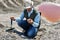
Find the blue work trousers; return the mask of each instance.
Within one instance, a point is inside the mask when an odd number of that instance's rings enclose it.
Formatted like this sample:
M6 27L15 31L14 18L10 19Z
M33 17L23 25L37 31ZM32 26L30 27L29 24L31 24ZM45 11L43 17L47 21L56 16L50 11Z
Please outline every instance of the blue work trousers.
M32 26L33 25L31 25L25 20L21 20L23 21L18 22L18 25L25 30L25 35L30 38L32 38L36 36L37 32L37 28Z

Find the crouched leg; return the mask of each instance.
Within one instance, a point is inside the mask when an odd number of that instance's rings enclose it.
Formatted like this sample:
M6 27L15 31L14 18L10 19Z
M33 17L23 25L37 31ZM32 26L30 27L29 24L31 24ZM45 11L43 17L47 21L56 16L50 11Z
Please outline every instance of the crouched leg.
M34 38L37 34L37 28L33 27L30 27L27 33L27 36L30 38Z
M18 23L18 27L19 26L25 30L29 29L28 28L28 24L26 20L23 20L16 23Z

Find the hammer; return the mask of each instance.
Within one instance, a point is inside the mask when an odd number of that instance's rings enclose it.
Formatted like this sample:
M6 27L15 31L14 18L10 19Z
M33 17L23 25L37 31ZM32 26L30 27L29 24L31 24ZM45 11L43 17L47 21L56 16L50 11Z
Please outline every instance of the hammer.
M13 23L13 21L12 18L10 24L11 22L10 26L11 25L10 29L7 29L6 32L12 31L14 28L12 27Z

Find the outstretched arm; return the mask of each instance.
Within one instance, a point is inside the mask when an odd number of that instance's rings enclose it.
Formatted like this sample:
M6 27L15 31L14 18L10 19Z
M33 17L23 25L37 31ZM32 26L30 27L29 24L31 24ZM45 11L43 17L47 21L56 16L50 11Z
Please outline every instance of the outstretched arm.
M18 21L23 20L24 16L24 12L23 12L19 15L21 16L15 19L17 21L15 22L20 22Z

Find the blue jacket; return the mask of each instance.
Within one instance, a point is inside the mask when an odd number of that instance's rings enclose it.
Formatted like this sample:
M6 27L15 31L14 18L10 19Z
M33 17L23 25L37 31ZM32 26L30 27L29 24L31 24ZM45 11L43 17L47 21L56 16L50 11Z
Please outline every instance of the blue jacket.
M39 25L40 18L40 14L41 13L37 12L37 16L36 16L32 25L35 27L38 27ZM20 15L20 17L16 18L16 22L20 22L19 21L24 19L24 13L23 11ZM30 16L33 11L33 7L32 9L29 13L28 11L28 17L30 17Z

